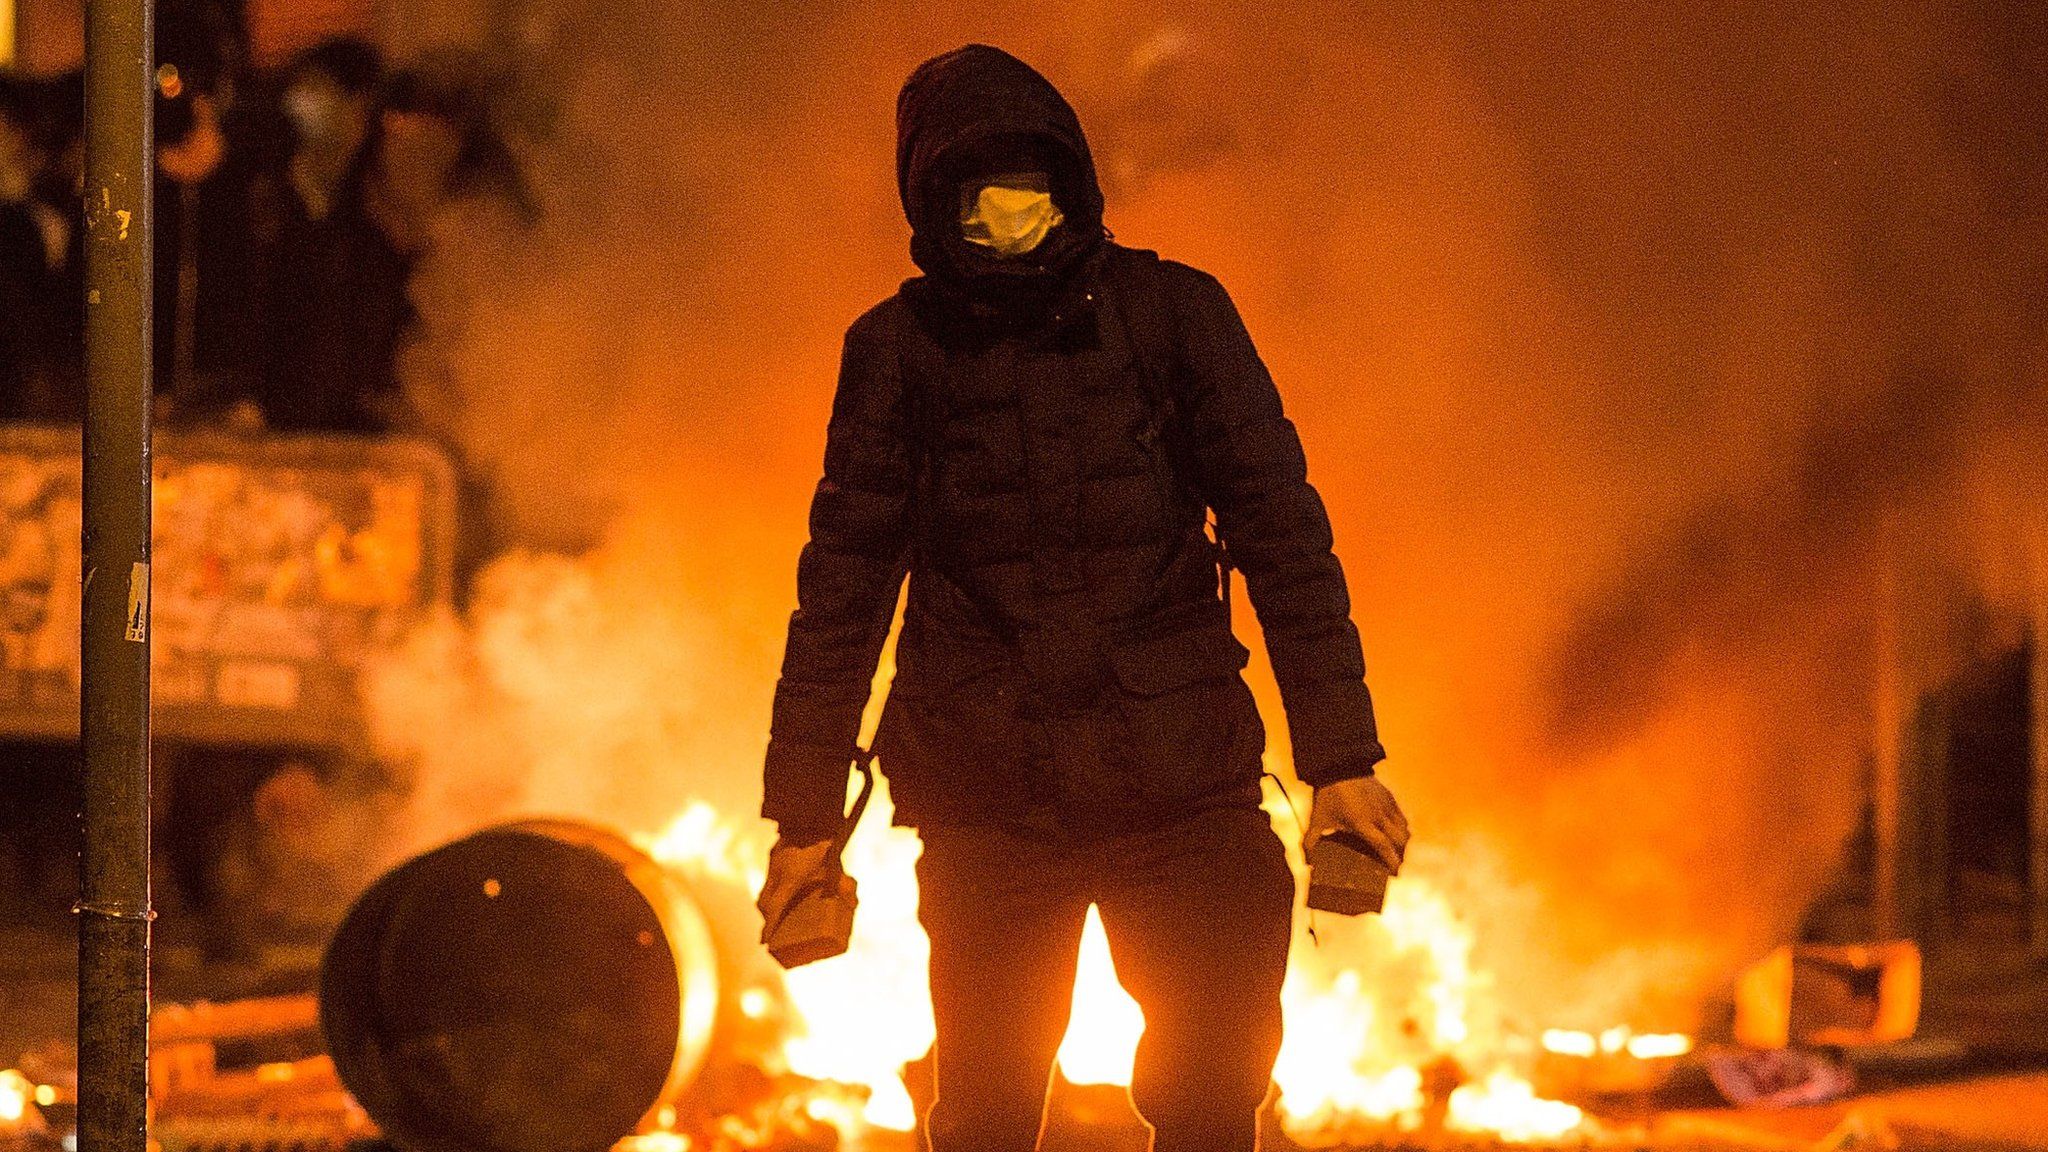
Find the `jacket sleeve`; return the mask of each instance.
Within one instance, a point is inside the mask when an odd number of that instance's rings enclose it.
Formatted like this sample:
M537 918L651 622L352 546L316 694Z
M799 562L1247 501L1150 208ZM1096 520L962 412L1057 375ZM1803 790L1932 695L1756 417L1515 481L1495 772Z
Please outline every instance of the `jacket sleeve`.
M1262 627L1284 705L1297 775L1312 786L1367 775L1386 754L1378 738L1358 631L1350 618L1350 601L1325 506L1308 480L1304 453L1295 428L1283 412L1280 396L1227 292L1214 276L1171 262L1166 266L1177 321L1196 480L1216 516L1217 530L1235 566L1244 572L1251 602Z
M908 567L909 538L906 517L911 478L896 347L885 305L863 316L847 333L828 432L823 477L816 488L809 515L810 538L798 561L798 607L792 615L774 702L764 775L763 817L776 821L783 837L800 842L832 836L842 821L850 765L880 655Z

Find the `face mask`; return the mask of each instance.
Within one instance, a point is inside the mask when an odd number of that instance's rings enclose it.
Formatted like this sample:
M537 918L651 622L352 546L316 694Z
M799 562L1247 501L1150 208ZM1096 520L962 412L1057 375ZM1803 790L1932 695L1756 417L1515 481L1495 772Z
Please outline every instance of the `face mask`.
M340 101L329 86L314 84L297 84L287 90L282 101L284 115L301 134L308 137L319 136L338 110Z
M973 182L962 186L961 226L964 239L994 250L999 256L1014 257L1034 250L1052 229L1063 222L1063 215L1053 202L1044 173L1026 173Z

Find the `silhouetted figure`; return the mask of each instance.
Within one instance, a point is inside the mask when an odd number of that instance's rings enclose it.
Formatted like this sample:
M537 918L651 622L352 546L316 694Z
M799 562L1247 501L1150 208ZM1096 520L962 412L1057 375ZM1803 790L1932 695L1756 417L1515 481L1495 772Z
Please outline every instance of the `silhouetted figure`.
M231 0L163 0L156 16L155 183L153 373L159 420L205 419L248 388L261 363L259 263L264 232L251 217L252 166L245 162L246 141L233 138L247 94L246 40L238 4Z
M75 216L76 201L50 202L51 171L58 161L44 123L52 89L0 73L0 418L46 420L73 418L82 411L82 395L74 396L81 372L67 362L83 353L69 338L73 306L62 298L75 286L66 269L75 249L67 206Z
M1372 774L1382 756L1343 575L1293 427L1228 295L1210 275L1109 241L1090 153L1072 108L1043 77L1005 52L974 45L924 63L898 101L898 179L920 275L849 329L774 710L763 810L781 832L760 906L772 926L796 894L827 875L859 723L903 579L910 582L894 680L875 746L890 781L898 822L920 830L920 914L931 938L937 1099L926 1121L934 1152L1028 1150L1037 1138L1048 1077L1066 1020L1086 910L1099 904L1122 980L1147 1015L1132 1092L1162 1151L1251 1149L1278 1048L1294 886L1282 845L1259 806L1265 729L1241 673L1248 653L1231 633L1222 546L1246 576L1284 697L1298 775L1317 788L1311 838L1339 830L1362 838L1396 868L1408 834L1393 798Z
M396 392L395 355L411 316L405 294L408 259L379 229L367 210L366 189L376 163L383 77L381 56L369 44L339 39L314 47L292 67L280 100L295 137L286 166L277 245L269 261L265 367L254 397L268 426L285 431L377 432L386 428L386 410Z
M460 77L406 71L385 78L373 50L354 41L334 41L316 48L297 67L281 98L297 140L289 163L285 219L272 274L270 361L259 403L267 423L278 429L371 433L397 430L412 423L398 373L398 359L418 319L407 286L418 261L432 249L453 206L484 197L509 208L499 219L515 224L531 221L532 211L512 158L491 129L482 100Z

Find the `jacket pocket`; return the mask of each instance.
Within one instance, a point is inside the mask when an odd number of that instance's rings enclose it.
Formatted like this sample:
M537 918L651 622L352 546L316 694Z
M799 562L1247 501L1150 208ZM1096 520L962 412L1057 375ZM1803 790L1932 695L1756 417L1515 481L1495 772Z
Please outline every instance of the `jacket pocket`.
M1146 799L1167 806L1188 802L1258 775L1265 734L1254 699L1239 673L1249 660L1248 650L1225 628L1205 626L1121 645L1110 653L1118 691L1111 693L1106 745Z
M1164 636L1126 643L1111 650L1111 663L1120 686L1127 692L1143 697L1154 697L1210 679L1232 678L1249 663L1249 650L1229 631L1213 627L1194 627Z
M1008 650L975 645L934 644L903 652L880 719L874 745L889 779L899 818L915 823L963 819L1015 806L1026 780L1022 771L1031 735L1022 715L1024 673Z
M940 699L973 681L989 675L1013 663L1015 659L1007 650L992 647L949 645L933 645L910 652L899 652L898 667L890 688L890 695L923 701Z

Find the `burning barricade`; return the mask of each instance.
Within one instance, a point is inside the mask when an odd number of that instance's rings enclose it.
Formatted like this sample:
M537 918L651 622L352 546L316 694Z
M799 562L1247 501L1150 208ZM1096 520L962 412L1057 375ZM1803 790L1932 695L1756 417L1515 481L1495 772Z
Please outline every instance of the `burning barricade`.
M585 823L537 819L485 828L392 869L357 901L329 945L318 997L158 1008L151 1083L157 1131L165 1149L340 1148L373 1135L406 1152L672 1152L751 1149L909 1149L929 1087L930 1010L925 989L926 944L916 922L915 835L872 821L852 838L847 867L863 882L861 916L848 955L785 973L759 947L753 904L768 844L705 804L691 804L660 834L635 841ZM1422 872L1391 885L1381 917L1321 923L1322 947L1301 946L1283 996L1289 1023L1269 1111L1269 1148L1652 1145L1641 1125L1602 1122L1569 1101L1655 1087L1693 1047L1678 1033L1519 1031L1505 1024L1474 954L1474 933ZM1049 1117L1050 1149L1143 1148L1144 1132L1125 1095L1143 1017L1118 983L1100 922L1090 918ZM17 1134L32 1131L36 1094L56 1091L18 1076L0 1085Z
M390 872L359 901L331 945L321 984L321 1021L338 1075L393 1144L425 1152L626 1149L912 1147L920 1062L932 1040L912 870L917 840L906 831L869 825L853 838L847 866L864 882L861 917L849 955L784 974L758 948L752 902L767 846L705 805L691 805L660 835L635 843L591 826L556 820L500 825L428 853ZM1537 1091L1543 1060L1584 1056L1567 1033L1517 1038L1488 1016L1486 976L1472 966L1472 932L1425 882L1404 879L1390 889L1384 917L1347 924L1363 951L1359 965L1298 966L1287 986L1288 1044L1276 1073L1273 1144L1329 1147L1399 1140L1437 1145L1598 1141L1604 1131L1578 1107ZM1118 983L1099 924L1090 919L1053 1109L1055 1139L1074 1147L1112 1147L1135 1121L1122 1097L1143 1018ZM1587 1039L1608 1064L1666 1069L1691 1048L1689 1037L1615 1030Z
M838 1122L856 1124L864 1091L790 1078L770 1050L788 1026L779 988L760 979L764 959L711 926L740 920L728 903L744 891L690 883L624 839L585 823L538 819L487 829L416 858L388 873L359 900L334 937L321 975L320 1020L338 1075L392 1144L421 1152L600 1152L625 1139L638 1148L838 1146Z

